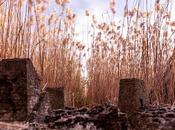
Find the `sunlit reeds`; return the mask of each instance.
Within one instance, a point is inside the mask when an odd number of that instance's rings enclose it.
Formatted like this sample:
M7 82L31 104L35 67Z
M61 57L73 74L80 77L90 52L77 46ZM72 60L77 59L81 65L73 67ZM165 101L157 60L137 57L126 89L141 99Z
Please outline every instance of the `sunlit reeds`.
M108 101L117 102L119 82L120 78L139 78L145 81L148 94L157 102L169 102L169 100L173 101L175 97L174 76L174 57L175 53L173 49L174 47L175 22L171 18L171 1L168 0L163 2L158 0L154 3L148 0L138 0L133 7L128 6L130 1L127 0L124 8L124 14L122 20L118 21L114 18L117 12L116 6L118 6L116 0L111 0L109 4L109 10L107 16L113 18L99 22L98 19L93 12L89 10L85 10L85 15L89 18L88 22L91 26L88 31L88 35L91 36L90 40L81 42L76 40L75 30L76 28L76 15L72 9L65 5L71 2L70 0L56 0L54 1L57 6L57 10L51 12L47 10L52 0L7 0L0 4L0 59L5 58L26 57L32 60L42 80L42 86L59 87L65 87L66 91L66 104L68 105L79 106L87 104L96 104ZM82 67L82 57L86 57L86 68ZM168 98L166 92L170 92L171 98L166 100L164 98ZM87 48L87 44L91 46ZM88 75L84 76L85 73Z
M130 1L126 0L124 11L123 22L118 22L115 20L110 22L100 23L94 22L92 17L93 32L94 28L96 33L92 36L92 54L89 60L88 65L88 69L89 75L88 84L89 90L88 92L91 103L101 103L108 100L116 102L117 98L119 80L122 78L139 78L145 81L147 91L150 96L150 98L155 97L154 100L156 102L164 102L165 94L165 87L170 94L171 92L171 97L166 96L174 101L174 81L173 74L168 73L174 73L173 70L168 70L167 75L171 75L171 78L169 77L167 83L169 85L165 85L163 77L167 68L167 64L168 60L171 56L174 46L173 42L174 36L174 29L173 21L171 21L171 5L170 1L165 1L164 3L161 1L154 1L156 2L146 0L144 1L139 0L134 7L128 7ZM110 8L113 14L115 13L113 6L113 0L110 4ZM173 82L170 86L169 82Z

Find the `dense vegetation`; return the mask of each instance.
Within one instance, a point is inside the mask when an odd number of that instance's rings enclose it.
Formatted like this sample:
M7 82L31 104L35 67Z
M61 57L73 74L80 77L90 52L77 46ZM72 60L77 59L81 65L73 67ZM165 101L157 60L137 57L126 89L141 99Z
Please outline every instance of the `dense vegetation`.
M118 92L118 86L120 78L129 78L136 77L144 80L146 85L147 91L156 102L164 102L164 84L163 82L164 72L167 72L167 68L171 56L173 52L175 33L175 22L171 18L171 14L172 2L169 0L155 0L154 2L150 0L126 0L123 17L119 22L115 19L98 22L95 15L90 10L85 10L85 15L89 18L88 23L90 24L88 36L89 40L82 42L77 40L78 35L75 33L77 19L75 14L72 9L67 6L71 1L67 0L0 0L0 58L31 58L36 68L42 79L42 86L64 86L66 90L66 103L70 105L77 106L101 103L107 101L117 102ZM114 17L116 14L116 0L111 0L109 3L109 17ZM174 83L168 86L172 92L171 99L175 98L175 90ZM47 9L54 4L57 5L57 9L51 12ZM129 2L133 2L134 6L129 8ZM169 79L174 80L173 76Z

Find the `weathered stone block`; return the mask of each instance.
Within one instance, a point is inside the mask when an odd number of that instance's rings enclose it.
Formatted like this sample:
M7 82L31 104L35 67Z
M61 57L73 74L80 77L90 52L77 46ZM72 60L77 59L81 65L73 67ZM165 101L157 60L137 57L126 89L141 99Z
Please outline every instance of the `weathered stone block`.
M36 72L30 59L5 59L1 61L0 62L0 121L22 121L26 120L27 116L31 113L34 107L38 101L40 93L41 93L40 84L40 80Z
M47 94L48 92L51 108L52 109L57 109L64 108L64 88L62 87L50 87L46 88L46 90Z
M145 90L144 81L142 80L137 79L133 78L134 79L122 79L120 80L119 97L118 105L121 111L126 113L130 114L134 112L139 110L139 108L145 106L149 105L149 100Z
M27 119L28 122L38 122L43 123L45 119L46 115L50 114L48 113L51 112L50 103L49 97L47 92L42 92L39 97L38 101L33 108L32 113L31 112Z

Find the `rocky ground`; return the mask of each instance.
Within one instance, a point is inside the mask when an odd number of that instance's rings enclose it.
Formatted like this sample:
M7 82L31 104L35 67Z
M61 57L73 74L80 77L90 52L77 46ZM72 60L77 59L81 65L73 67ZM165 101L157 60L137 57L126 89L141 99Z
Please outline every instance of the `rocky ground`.
M126 114L119 112L118 111L117 107L114 106L109 104L104 104L106 105L100 105L93 108L92 109L84 108L77 109L73 108L67 108L64 110L56 110L50 115L46 117L45 122L46 123L47 123L49 128L56 129L65 129L77 127L77 125L80 126L85 129L100 129L111 130L113 129L118 130L122 129L123 130L127 129L128 125L127 118Z
M60 109L52 111L49 115L47 115L43 121L39 123L33 122L29 123L25 123L21 125L16 125L12 126L7 129L5 127L1 128L4 124L0 124L0 130L55 130L175 130L175 107L168 105L155 106L151 106L143 108L141 108L139 112L134 113L130 115L125 114L119 111L117 107L111 104L107 103L105 104L96 106L90 109L84 107L79 109L67 107L64 109Z
M137 130L175 130L175 108L174 106L166 105L163 105L159 106L152 106L146 107L141 109L140 112L135 113L129 117L130 122L131 126Z

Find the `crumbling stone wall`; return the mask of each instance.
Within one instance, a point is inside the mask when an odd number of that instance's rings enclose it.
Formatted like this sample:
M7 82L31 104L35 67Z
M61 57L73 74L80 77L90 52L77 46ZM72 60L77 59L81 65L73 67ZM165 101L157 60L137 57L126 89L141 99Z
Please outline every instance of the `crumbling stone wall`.
M29 114L30 113L31 113L33 108L37 102L39 98L39 96L41 92L40 85L40 81L31 61L28 59L5 59L1 61L0 62L0 121L22 121L26 119Z
M46 89L46 93L47 91L50 101L51 109L57 109L64 108L64 101L65 103L64 96L64 88L62 87L49 87L47 88Z
M149 100L145 90L144 82L141 80L133 78L134 79L121 79L120 82L119 96L119 100L118 105L121 111L129 114L134 113L134 112L139 110L140 107L143 107L149 105Z

